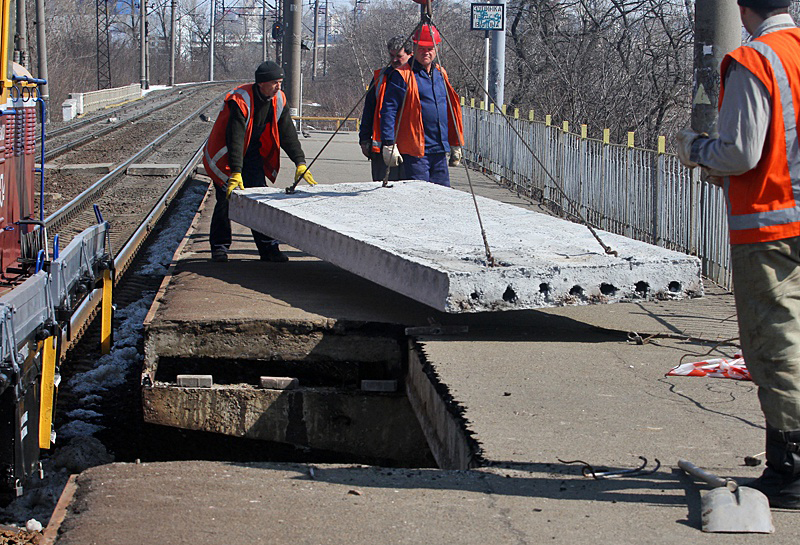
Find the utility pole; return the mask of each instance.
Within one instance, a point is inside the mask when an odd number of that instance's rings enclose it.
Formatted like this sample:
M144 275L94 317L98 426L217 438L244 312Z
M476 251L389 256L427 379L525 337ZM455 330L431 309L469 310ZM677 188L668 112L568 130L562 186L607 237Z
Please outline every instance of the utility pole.
M16 45L16 50L14 53L14 61L27 68L28 64L27 28L27 23L26 4L25 0L16 0L17 10Z
M96 15L97 75L97 85L98 89L111 88L110 44L109 35L108 4L108 0L96 0Z
M499 30L491 30L491 58L489 74L489 92L493 101L500 108L504 103L505 61L505 12L506 4L505 0L496 0L495 3L502 4L502 12L503 28Z
M140 8L140 82L142 90L146 90L148 87L147 74L147 67L146 52L147 48L146 37L146 21L147 13L146 0L139 0Z
M323 63L323 76L327 76L327 64L328 42L328 0L325 0L325 25L324 38Z
M175 86L175 65L176 43L176 24L177 0L171 0L171 18L170 41L170 63L169 86Z
M489 108L489 101L490 77L489 77L491 57L491 49L490 30L485 31L484 48L484 76L483 80L484 96L484 103L488 111Z
M266 0L261 0L262 4L262 62L265 62L267 59L268 47L267 42L268 38L267 25L266 4Z
M283 15L284 25L283 48L283 68L285 75L283 86L287 95L287 103L291 115L298 116L301 99L301 44L302 22L302 5L301 0L283 0L284 8Z
M36 0L37 26L37 42L38 64L39 71L38 78L48 80L47 50L44 0ZM40 87L41 98L45 101L45 107L49 107L49 85L46 83Z
M209 81L214 81L214 65L215 43L215 22L216 0L211 0L210 26L209 65Z
M314 18L313 39L312 62L312 81L316 80L317 72L317 62L318 40L319 14L319 0L314 0Z
M713 137L717 135L717 125L720 75L719 71L721 62L726 54L741 45L741 22L737 5L729 0L697 0L695 7L694 79L692 102L691 128L699 132L705 132Z

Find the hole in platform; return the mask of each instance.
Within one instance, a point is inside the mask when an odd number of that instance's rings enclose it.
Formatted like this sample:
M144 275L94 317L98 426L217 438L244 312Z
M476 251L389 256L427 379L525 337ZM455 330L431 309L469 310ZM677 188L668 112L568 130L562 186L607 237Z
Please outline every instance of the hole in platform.
M644 281L640 281L635 284L635 290L639 296L645 296L648 292L649 288L649 284Z
M387 361L375 362L341 361L271 361L159 358L154 386L142 391L151 437L146 448L140 444L129 456L116 454L117 460L139 459L153 461L192 459L246 461L352 463L390 467L436 467L436 462L405 390L402 364L387 357ZM284 391L258 388L259 376L282 376L299 378L299 388ZM211 388L176 388L176 374L211 374L215 385ZM365 392L367 379L374 390Z
M480 294L477 292L472 292L470 296L472 300L477 300L480 298Z
M678 293L681 291L682 287L681 283L677 281L673 281L669 283L668 288L670 292L674 293Z
M515 292L510 285L509 285L505 291L502 296L503 300L510 303L515 303L517 299L517 297Z
M570 289L569 294L573 296L582 296L584 293L584 289L579 285L575 285Z
M539 286L539 292L547 296L550 292L550 285L546 283L541 283Z
M608 296L612 296L616 294L618 290L614 285L607 283L601 283L600 290L601 294Z

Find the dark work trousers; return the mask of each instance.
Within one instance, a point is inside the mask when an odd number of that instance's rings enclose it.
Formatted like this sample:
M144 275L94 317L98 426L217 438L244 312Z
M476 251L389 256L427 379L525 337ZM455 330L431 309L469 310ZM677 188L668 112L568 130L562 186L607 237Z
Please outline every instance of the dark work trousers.
M448 153L436 153L419 157L403 154L403 161L402 165L405 170L405 178L411 180L422 180L445 186L450 188L450 182L448 162Z
M387 167L382 157L381 153L370 152L370 157L372 176L372 181L383 181L386 174ZM390 169L388 181L397 181L405 178L403 175L403 166L402 164L397 167Z
M226 189L215 185L216 202L211 221L209 239L212 253L222 252L227 253L230 248L232 240L231 225L229 218L229 203L226 197ZM267 183L262 164L246 160L244 166L242 174L244 188L259 187L266 187ZM274 239L252 229L251 231L260 256L264 257L269 254L273 244L277 243Z

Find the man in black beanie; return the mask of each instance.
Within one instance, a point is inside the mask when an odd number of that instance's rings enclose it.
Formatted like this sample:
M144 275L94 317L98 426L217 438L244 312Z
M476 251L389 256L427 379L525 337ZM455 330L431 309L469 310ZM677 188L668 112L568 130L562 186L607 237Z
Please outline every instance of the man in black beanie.
M710 181L723 188L728 206L728 219L731 248L731 264L742 351L746 364L758 388L759 398L766 422L766 468L761 477L747 485L763 491L773 507L800 509L800 153L797 130L800 99L800 32L788 12L789 0L738 0L741 19L752 40L726 56L721 65L722 87L717 139L685 128L677 136L678 155L683 164L690 167L701 166L711 176Z
M210 226L210 240L212 261L226 262L232 239L231 226L228 214L228 200L232 191L252 187L265 187L267 178L274 183L280 167L280 147L296 165L295 182L301 178L311 185L317 184L305 164L305 156L297 136L297 132L286 106L286 98L281 89L284 72L276 62L267 61L260 64L255 71L255 83L243 85L228 93L222 110L217 118L205 147L203 159L206 171L216 185L216 202ZM278 241L256 231L252 231L261 261L288 262L288 257L279 250Z

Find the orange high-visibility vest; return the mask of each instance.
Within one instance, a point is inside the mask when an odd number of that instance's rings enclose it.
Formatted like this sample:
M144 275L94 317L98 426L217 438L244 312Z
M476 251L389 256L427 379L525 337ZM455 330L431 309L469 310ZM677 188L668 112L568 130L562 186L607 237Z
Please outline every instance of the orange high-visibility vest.
M425 140L418 86L414 73L408 64L395 70L403 77L407 86L407 90L401 119L394 121L400 125L396 132L396 143L400 153L420 157L425 155L424 147ZM448 117L448 141L451 146L463 146L463 120L459 96L450 84L446 71L442 67L436 66L442 74L447 90L449 104L447 109Z
M203 161L207 173L217 186L224 188L231 173L226 137L226 132L230 115L228 104L231 100L238 105L246 119L246 129L243 150L245 154L249 146L253 127L254 84L246 84L235 89L226 95L222 108L213 126L209 137L204 148ZM274 183L280 167L280 139L278 129L278 121L286 103L286 98L283 91L279 91L272 99L273 118L269 128L264 130L260 138L261 143L259 151L262 158L265 175Z
M387 71L391 74L391 70L383 69L374 70L373 85L373 91L376 97L376 103L373 118L372 152L376 153L380 153L381 149L380 120L380 111L383 103L383 99L385 94L386 84L388 80Z
M740 175L726 177L723 185L728 203L728 218L731 244L757 243L800 236L800 152L797 132L798 112L795 96L800 101L800 29L794 28L768 33L736 49L724 58L721 67L723 79L732 60L740 63L763 83L770 96L771 117L762 155L756 167ZM721 105L724 95L724 81L719 98Z

